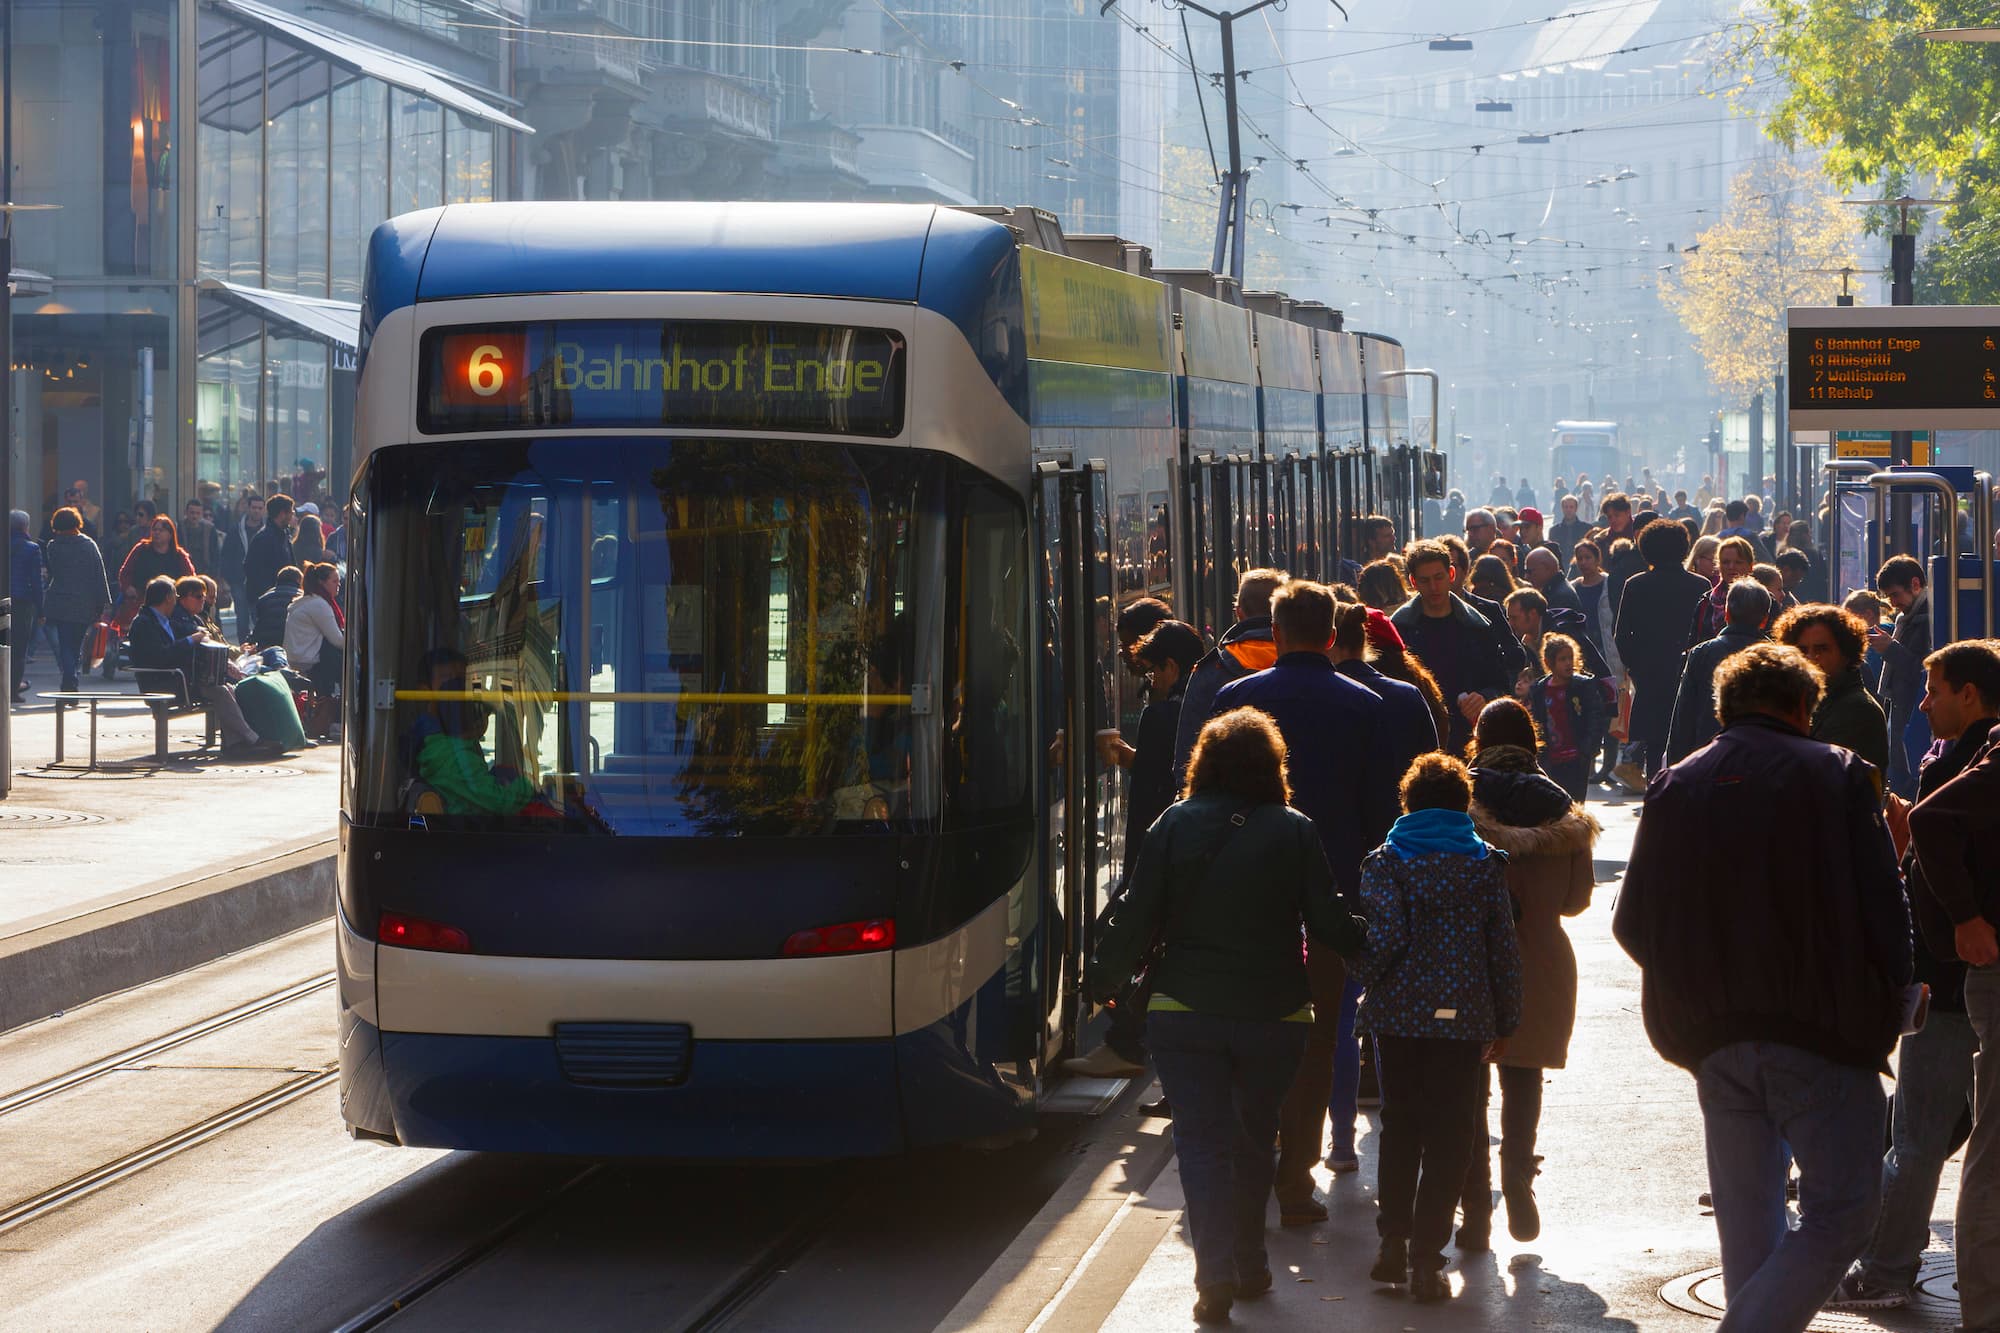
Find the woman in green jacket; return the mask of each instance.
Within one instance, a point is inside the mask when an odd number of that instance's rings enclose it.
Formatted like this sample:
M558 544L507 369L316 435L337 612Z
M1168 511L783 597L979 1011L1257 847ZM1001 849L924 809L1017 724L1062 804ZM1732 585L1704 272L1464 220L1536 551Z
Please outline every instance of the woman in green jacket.
M1301 929L1338 952L1352 952L1363 943L1360 926L1336 900L1331 873L1310 819L1290 808L1284 742L1268 715L1242 707L1206 722L1190 758L1185 793L1148 831L1131 885L1101 941L1091 972L1093 994L1101 1002L1122 991L1157 942L1146 1034L1163 1090L1174 1108L1173 1129L1187 1203L1187 1227L1196 1254L1197 1322L1225 1321L1236 1298L1264 1294L1272 1284L1264 1240L1264 1218L1276 1168L1272 1151L1282 1103L1300 1061L1312 1016Z

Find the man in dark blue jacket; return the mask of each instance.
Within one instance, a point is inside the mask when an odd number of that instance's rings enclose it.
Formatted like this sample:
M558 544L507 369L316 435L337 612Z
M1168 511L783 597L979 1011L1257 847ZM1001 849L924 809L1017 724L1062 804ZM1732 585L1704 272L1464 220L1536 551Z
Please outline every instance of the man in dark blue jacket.
M1718 671L1717 698L1723 729L1713 743L1653 778L1614 914L1613 934L1643 972L1642 1004L1646 1031L1662 1057L1696 1073L1728 1309L1722 1328L1737 1333L1805 1329L1869 1238L1880 1202L1885 1105L1880 1080L1897 1037L1912 964L1910 915L1870 767L1850 752L1808 738L1822 677L1793 647L1759 643L1729 658ZM1785 1146L1800 1166L1800 1230L1787 1231Z
M1256 568L1241 575L1233 609L1234 623L1222 636L1216 648L1203 657L1189 677L1175 741L1174 764L1174 790L1179 790L1184 782L1187 763L1200 732L1211 715L1217 692L1226 685L1270 666L1275 660L1270 614L1272 598L1288 577L1282 570Z
M1764 628L1770 617L1772 602L1769 592L1752 577L1738 580L1728 588L1723 630L1715 637L1687 650L1670 722L1665 762L1674 765L1708 743L1719 731L1713 700L1714 683L1719 666L1728 658L1770 637Z
M1335 601L1330 591L1316 583L1293 581L1282 587L1272 599L1275 665L1225 686L1215 695L1214 715L1247 705L1269 714L1285 738L1293 807L1311 818L1345 902L1358 893L1361 860L1382 841L1399 813L1390 710L1381 697L1337 671L1327 652L1334 633ZM1333 1073L1333 1055L1345 978L1344 964L1331 950L1311 943L1306 956L1316 1018L1299 1070L1280 1116L1281 1151L1274 1190L1285 1225L1308 1225L1327 1216L1324 1204L1314 1198L1311 1170L1321 1154Z

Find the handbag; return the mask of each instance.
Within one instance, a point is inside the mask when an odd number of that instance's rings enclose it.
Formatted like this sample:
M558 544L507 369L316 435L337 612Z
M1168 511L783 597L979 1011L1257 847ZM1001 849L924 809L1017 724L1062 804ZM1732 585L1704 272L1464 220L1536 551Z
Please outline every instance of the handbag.
M85 661L84 670L95 669L107 656L109 649L111 628L108 621L100 619L92 627L84 648Z
M190 644L191 651L192 683L198 687L216 686L226 683L228 666L232 654L228 646L220 643L197 642Z

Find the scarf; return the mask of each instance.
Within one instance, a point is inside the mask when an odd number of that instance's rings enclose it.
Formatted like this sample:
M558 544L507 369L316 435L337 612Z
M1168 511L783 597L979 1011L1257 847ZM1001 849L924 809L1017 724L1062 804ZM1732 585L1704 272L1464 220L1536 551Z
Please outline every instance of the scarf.
M344 633L346 626L343 612L338 601L325 595L322 591L316 594L326 601L332 610L337 625Z
M1426 809L1405 814L1396 821L1385 840L1388 848L1401 858L1407 860L1430 854L1461 854L1484 860L1489 848L1476 834L1469 814L1445 809Z

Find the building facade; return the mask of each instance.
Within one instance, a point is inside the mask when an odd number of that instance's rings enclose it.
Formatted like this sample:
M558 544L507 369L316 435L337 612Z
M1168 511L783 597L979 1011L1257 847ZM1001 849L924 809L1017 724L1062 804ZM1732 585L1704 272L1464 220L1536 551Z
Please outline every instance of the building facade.
M399 0L278 6L254 0L15 0L7 109L13 120L12 200L60 208L19 218L13 267L33 275L13 300L13 477L16 502L42 519L76 487L92 525L107 538L145 506L175 514L197 497L231 509L246 492L344 493L348 470L363 241L381 219L416 207L504 196L520 134L498 33L452 23L466 9Z

